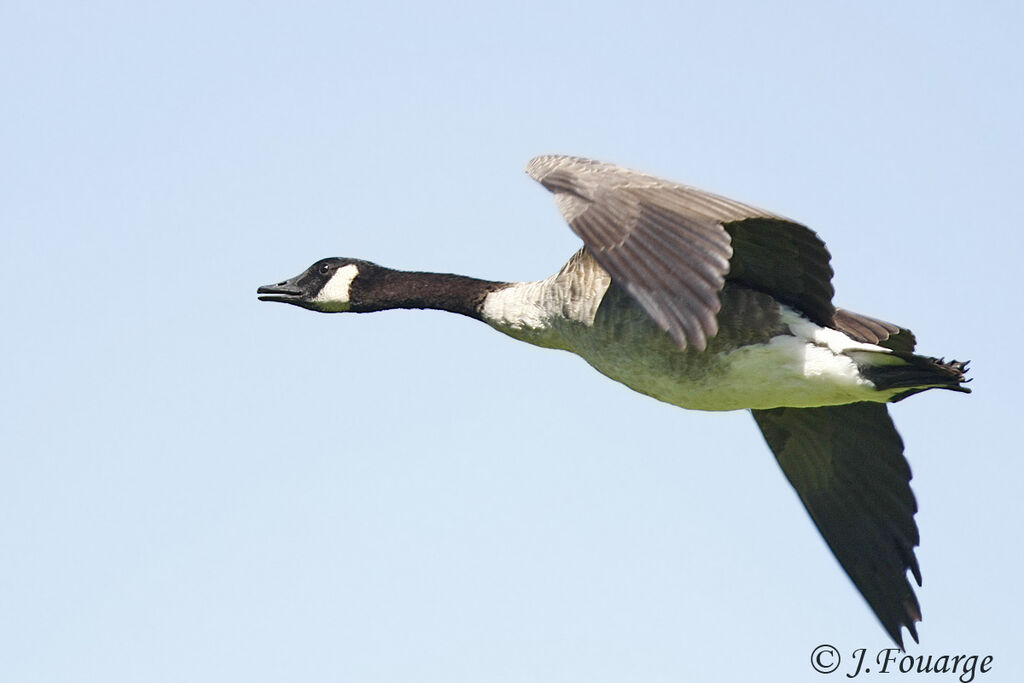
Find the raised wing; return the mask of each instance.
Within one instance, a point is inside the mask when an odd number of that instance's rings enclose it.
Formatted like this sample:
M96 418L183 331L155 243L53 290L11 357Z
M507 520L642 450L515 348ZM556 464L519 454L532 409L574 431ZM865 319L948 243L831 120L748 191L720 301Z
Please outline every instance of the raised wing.
M707 339L717 334L718 295L727 277L767 293L796 308L814 322L827 326L833 317L830 257L821 240L809 229L787 219L729 199L610 164L564 156L535 157L527 167L528 173L555 194L557 204L572 229L582 238L589 253L682 348L706 349Z
M917 642L916 622L921 620L920 607L906 573L909 568L919 586L922 580L914 551L920 540L914 517L918 507L910 487L911 472L903 453L903 443L882 403L858 403L845 405L813 408L781 408L751 411L764 437L829 547L892 638L903 648L903 626Z

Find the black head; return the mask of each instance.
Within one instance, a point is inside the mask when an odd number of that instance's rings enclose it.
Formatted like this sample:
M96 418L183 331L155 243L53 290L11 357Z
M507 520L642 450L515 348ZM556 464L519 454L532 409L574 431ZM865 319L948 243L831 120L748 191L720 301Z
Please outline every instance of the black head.
M345 312L352 308L352 283L362 274L375 268L374 264L359 260L333 257L319 260L298 276L278 283L259 287L257 291L260 301L271 301L287 303L322 312Z

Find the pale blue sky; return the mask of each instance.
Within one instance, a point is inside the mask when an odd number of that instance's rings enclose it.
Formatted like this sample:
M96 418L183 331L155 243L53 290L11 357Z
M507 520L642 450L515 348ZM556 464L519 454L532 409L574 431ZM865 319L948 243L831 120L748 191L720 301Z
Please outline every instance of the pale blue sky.
M824 546L748 415L687 412L632 393L568 354L527 347L468 319L431 311L328 317L255 300L255 286L292 276L323 255L362 257L394 267L460 272L492 279L534 279L555 270L579 245L547 194L521 171L534 154L567 153L620 162L793 216L820 231L833 253L839 304L913 328L923 353L973 359L974 395L930 392L892 408L913 468L922 537L921 654L992 654L996 664L980 681L1021 680L1020 338L1024 48L1020 3L552 3L136 2L6 2L0 4L0 214L4 324L0 446L0 681L73 681L540 681L825 680L808 665L813 646L888 648L886 634Z

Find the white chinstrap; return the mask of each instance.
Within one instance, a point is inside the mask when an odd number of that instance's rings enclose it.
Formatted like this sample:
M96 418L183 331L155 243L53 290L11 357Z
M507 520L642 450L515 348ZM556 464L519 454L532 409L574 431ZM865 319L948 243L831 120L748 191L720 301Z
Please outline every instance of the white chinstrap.
M336 271L312 301L313 305L319 310L326 312L344 312L349 310L351 306L351 285L360 272L355 264L347 264Z

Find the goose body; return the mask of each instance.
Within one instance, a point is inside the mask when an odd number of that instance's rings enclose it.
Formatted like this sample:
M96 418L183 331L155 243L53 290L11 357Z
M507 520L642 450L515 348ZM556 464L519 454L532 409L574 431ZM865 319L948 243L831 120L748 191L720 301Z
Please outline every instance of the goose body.
M898 390L881 391L859 371L857 358L886 364L892 351L876 345L858 342L839 331L821 327L768 295L738 284L727 283L720 292L721 308L718 314L718 331L705 350L681 349L585 251L580 251L558 273L542 281L514 284L487 294L480 309L483 320L497 330L531 344L574 352L603 374L639 392L683 408L713 411L759 408L824 406L866 401L887 402Z
M573 157L547 156L532 160L527 172L554 194L559 208L584 245L557 274L536 282L497 282L458 275L397 271L355 258L322 259L295 278L259 288L260 298L324 312L366 312L397 308L434 308L467 315L528 344L574 352L603 374L639 392L684 408L712 411L750 409L770 448L836 557L891 636L901 646L904 626L916 641L920 609L906 573L921 581L914 550L919 541L909 467L885 404L933 387L962 391L966 365L913 354L915 338L904 328L833 307L829 254L815 233L792 220L725 198L614 165Z

